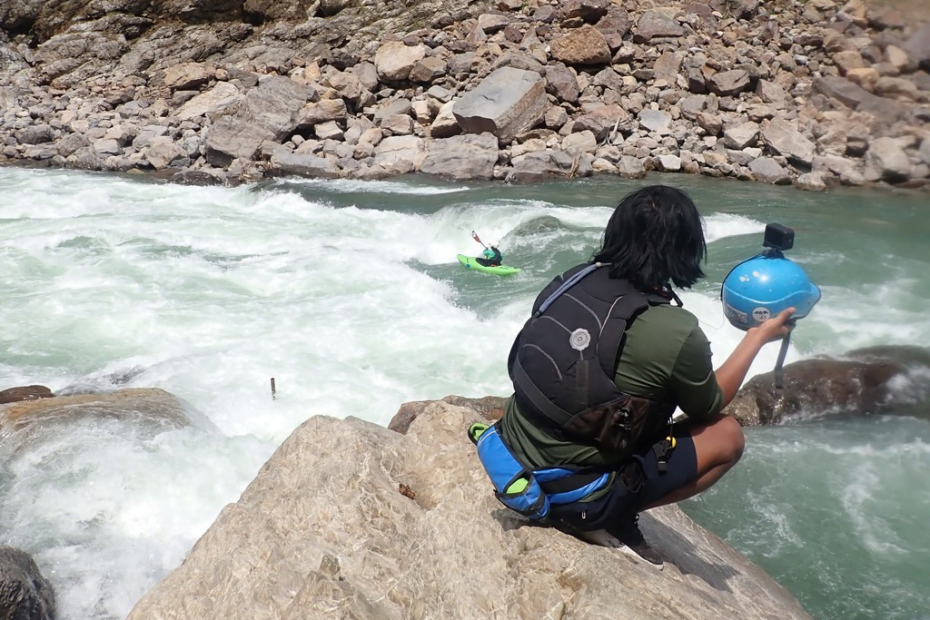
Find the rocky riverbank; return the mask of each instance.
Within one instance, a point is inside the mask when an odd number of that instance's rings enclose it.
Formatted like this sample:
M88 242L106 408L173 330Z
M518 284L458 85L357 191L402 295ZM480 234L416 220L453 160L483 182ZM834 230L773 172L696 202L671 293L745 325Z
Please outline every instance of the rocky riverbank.
M930 25L917 12L853 0L844 4L828 0L710 0L706 2L496 0L489 2L389 2L378 0L11 0L0 7L0 162L96 170L152 172L185 183L235 183L282 175L373 179L416 171L456 179L504 179L516 182L607 173L637 178L652 170L737 178L821 190L836 184L930 187Z

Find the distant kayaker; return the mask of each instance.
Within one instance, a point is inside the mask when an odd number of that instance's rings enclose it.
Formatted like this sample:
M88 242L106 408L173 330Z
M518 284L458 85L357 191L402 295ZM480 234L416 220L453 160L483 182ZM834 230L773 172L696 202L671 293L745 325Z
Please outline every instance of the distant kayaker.
M503 260L503 256L499 249L493 244L484 249L483 252L484 258L476 258L476 261L480 264L484 266L496 267L501 265Z

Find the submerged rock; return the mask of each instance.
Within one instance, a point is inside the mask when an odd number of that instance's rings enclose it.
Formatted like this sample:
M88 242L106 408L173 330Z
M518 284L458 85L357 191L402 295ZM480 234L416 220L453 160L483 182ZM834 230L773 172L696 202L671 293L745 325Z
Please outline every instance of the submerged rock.
M39 385L33 385L29 386L17 387L0 390L0 404L39 399L42 398L49 398L54 396L51 390L45 386Z
M819 358L799 361L784 366L784 385L780 390L774 386L774 372L756 375L744 385L725 411L747 426L774 424L790 419L804 419L835 415L899 414L929 416L930 412L926 404L930 391L930 349L912 346L885 346L851 351L841 359Z
M16 451L47 433L54 433L64 425L89 418L133 421L141 430L147 430L153 434L189 426L194 422L200 425L210 424L205 417L195 411L191 405L163 390L150 388L131 388L103 394L81 394L32 400L0 405L0 446Z
M809 618L792 596L748 560L672 506L647 512L641 521L647 539L668 560L662 573L615 549L592 546L551 528L534 526L498 505L465 432L470 423L484 419L474 410L437 401L424 407L405 435L353 418L342 420L319 416L307 420L283 443L236 502L227 506L180 566L140 599L127 620L158 618L210 618L241 619L358 618L389 620L439 618L537 620L544 618L679 620L684 614L693 620L805 620Z
M55 595L51 585L41 573L33 558L27 553L12 547L0 546L0 620L54 620L56 616Z

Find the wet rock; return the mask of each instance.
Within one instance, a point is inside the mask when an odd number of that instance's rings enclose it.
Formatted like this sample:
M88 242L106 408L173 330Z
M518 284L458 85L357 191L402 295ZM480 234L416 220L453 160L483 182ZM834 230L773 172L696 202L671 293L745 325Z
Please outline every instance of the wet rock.
M219 172L214 173L198 170L182 170L172 176L168 181L175 184L190 186L212 186L223 185L224 181Z
M17 387L0 390L0 404L3 404L22 401L53 397L54 395L50 389L41 385L33 385L29 386Z
M923 347L890 346L855 350L838 359L818 358L791 363L784 367L784 388L774 388L774 373L766 373L755 376L744 385L724 413L732 415L744 425L766 425L833 415L853 414L860 415L883 413L906 415L926 415L926 409L920 406L930 390L926 372L930 367L930 353Z
M0 616L5 620L56 620L56 604L54 591L50 583L43 575L32 557L23 551L9 546L0 546Z
M132 423L140 432L154 436L164 431L187 427L194 423L214 429L210 422L186 402L160 389L141 389L135 388L106 393L80 394L30 400L0 405L0 434L5 446L15 451L61 432L61 428L89 418L119 419Z

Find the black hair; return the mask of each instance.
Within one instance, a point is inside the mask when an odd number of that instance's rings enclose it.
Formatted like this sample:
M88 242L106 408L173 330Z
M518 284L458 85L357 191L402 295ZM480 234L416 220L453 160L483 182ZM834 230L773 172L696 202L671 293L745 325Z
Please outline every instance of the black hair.
M602 246L595 254L592 261L611 263L609 274L612 278L625 279L643 292L662 287L671 281L678 287L689 288L705 275L699 263L706 258L706 248L701 217L689 196L679 189L663 185L651 185L630 193L618 204L605 229Z

